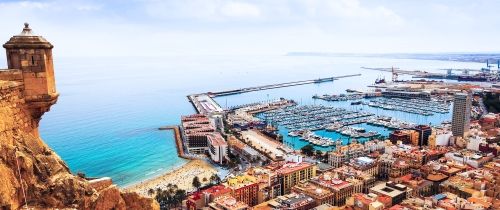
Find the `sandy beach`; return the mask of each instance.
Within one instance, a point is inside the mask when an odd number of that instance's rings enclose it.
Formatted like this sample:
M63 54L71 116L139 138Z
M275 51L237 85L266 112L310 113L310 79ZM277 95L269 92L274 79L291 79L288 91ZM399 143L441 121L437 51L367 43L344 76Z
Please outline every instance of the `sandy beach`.
M169 184L175 184L181 189L188 191L195 190L192 186L192 181L195 176L198 176L203 185L209 183L211 175L217 173L216 167L215 168L204 160L191 160L191 161L179 168L164 174L158 177L146 180L140 183L126 187L123 190L136 192L142 195L149 197L148 192L149 189L165 188ZM206 177L206 182L202 181Z

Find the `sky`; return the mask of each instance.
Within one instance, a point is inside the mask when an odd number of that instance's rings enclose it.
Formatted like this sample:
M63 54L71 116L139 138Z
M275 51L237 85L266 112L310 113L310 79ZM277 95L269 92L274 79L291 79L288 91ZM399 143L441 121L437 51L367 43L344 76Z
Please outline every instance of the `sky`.
M249 1L227 0L89 0L6 1L0 0L0 39L5 41L22 30L23 22L28 22L35 33L43 36L56 46L54 50L60 56L153 56L176 55L250 55L285 54L289 52L368 53L428 53L451 52L498 52L500 40L500 19L498 15L500 1L492 0L413 0L398 1L390 0L261 0Z

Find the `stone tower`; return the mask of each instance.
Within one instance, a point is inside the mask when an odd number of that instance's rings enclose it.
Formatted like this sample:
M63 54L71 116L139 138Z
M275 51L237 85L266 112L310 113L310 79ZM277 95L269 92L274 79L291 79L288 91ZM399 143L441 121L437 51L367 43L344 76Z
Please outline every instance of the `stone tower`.
M56 102L59 94L56 92L52 54L53 45L41 36L34 35L26 22L21 33L10 38L3 46L6 50L9 75L5 71L2 76L4 77L9 76L9 80L13 81L17 81L23 84L23 97L34 119L39 120L43 113L49 110L50 106Z

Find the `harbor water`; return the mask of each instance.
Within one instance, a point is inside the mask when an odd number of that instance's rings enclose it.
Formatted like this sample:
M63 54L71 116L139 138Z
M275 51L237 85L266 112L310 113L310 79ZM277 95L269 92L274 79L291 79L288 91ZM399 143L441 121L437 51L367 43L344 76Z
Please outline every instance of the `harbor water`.
M170 131L158 131L158 127L166 125L179 124L181 115L194 114L193 106L187 101L186 95L195 93L226 90L261 85L358 73L363 75L358 77L345 78L332 82L261 91L216 98L217 102L223 107L227 107L249 103L274 99L281 97L294 100L304 105L321 104L349 109L360 109L418 123L435 124L450 118L450 114L439 114L427 117L396 111L380 110L365 106L351 106L349 102L329 102L311 99L313 95L344 93L346 89L364 89L378 77L391 78L390 73L364 70L360 66L386 67L395 66L405 69L423 69L428 70L444 68L480 68L482 64L474 63L378 58L265 55L259 56L181 56L159 57L110 57L104 58L82 57L63 57L55 52L54 60L57 88L60 95L58 102L44 115L40 125L40 133L45 142L56 151L69 166L72 172L83 172L89 177L109 176L121 187L161 174L187 162L177 156L173 135ZM296 148L303 146L306 142L292 139L287 141ZM321 135L325 135L337 139L337 134L324 131L316 131ZM365 125L368 130L376 129L380 132L389 132L382 128ZM287 130L281 130L284 135Z

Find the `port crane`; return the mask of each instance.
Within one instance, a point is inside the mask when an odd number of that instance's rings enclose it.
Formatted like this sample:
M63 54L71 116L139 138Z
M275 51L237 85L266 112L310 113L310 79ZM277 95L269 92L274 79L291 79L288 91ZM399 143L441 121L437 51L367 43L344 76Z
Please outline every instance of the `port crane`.
M461 74L468 75L469 73L470 72L481 72L481 70L473 69L466 69L468 68L458 69L449 68L445 69L438 69L441 70L447 71L447 74L450 75L451 75L453 71L458 71L463 73Z
M476 69L465 68L459 69L460 68L455 69L451 68L441 69L438 70L443 70L447 71L447 74L450 75L452 74L452 71L459 71L463 73L461 74L468 75L469 75L469 72L491 72L491 69L495 67L496 66L492 64L488 61L490 60L486 60L486 68ZM500 60L497 60L497 71L500 72Z

